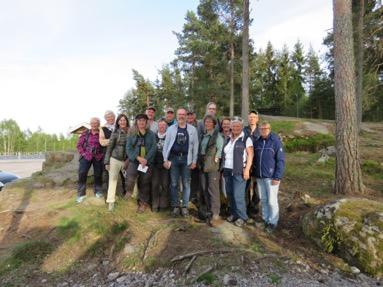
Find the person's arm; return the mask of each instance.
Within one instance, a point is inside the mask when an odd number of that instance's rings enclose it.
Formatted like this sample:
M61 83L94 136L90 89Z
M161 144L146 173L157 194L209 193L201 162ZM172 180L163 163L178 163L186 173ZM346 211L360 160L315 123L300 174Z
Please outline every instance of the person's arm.
M150 162L154 157L155 156L157 147L156 142L155 134L153 132L149 132L148 137L150 140L151 144L145 156L145 159Z
M254 153L253 143L250 137L246 139L246 150L247 156L246 165L244 169L244 179L247 180L250 178L250 170L252 165Z
M99 141L100 145L104 147L108 146L109 142L109 141L110 140L105 138L105 134L103 129L101 126L99 129Z
M272 179L272 184L275 185L279 183L283 176L285 165L285 157L282 144L280 141L281 140L277 140L274 151L275 151L275 163L276 165L274 173Z
M109 165L110 163L110 159L112 152L114 149L116 144L117 138L117 132L113 132L109 141L109 143L107 147L104 159L104 163L105 165ZM101 145L101 142L100 143Z
M193 141L194 143L192 149L193 147L192 154L192 168L195 168L196 166L197 161L198 157L199 143L199 139L197 130L192 126L192 127L194 130L193 137Z
M85 143L87 131L81 134L76 147L77 147L78 153L79 151L80 156L84 156L83 155L85 152L84 145L84 141Z
M224 142L223 138L221 134L218 134L216 143L216 147L217 149L215 159L219 159L217 161L221 158L222 154L222 151Z
M133 146L133 141L135 137L135 135L129 135L127 140L126 147L126 152L128 157L130 161L134 162L135 161L137 156L138 156L138 152Z
M170 132L171 128L168 128L166 132L164 146L163 145L163 150L162 152L164 161L163 166L167 169L171 168L170 167L170 163L168 159L170 148L169 150L170 146L171 137Z

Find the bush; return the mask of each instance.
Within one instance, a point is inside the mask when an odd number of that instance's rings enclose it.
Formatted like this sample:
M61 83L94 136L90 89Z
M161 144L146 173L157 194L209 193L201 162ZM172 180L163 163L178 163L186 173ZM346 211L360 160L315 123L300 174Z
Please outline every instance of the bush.
M335 144L335 140L334 136L330 135L322 134L318 134L308 137L301 137L293 138L289 139L289 138L285 139L284 146L286 151L288 152L305 151L315 153L319 151L319 150Z

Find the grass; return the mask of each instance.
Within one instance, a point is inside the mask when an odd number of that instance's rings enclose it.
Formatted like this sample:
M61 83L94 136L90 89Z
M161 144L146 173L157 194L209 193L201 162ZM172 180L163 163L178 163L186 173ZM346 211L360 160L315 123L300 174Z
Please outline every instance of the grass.
M10 257L9 257L0 264L0 275L5 273L19 268L24 264L39 265L44 259L47 256L52 252L54 248L53 245L48 242L44 241L31 241L16 246L13 250Z
M281 133L286 135L291 134L292 134L295 128L296 124L296 122L292 121L270 121L270 122L273 132L277 133Z
M334 173L335 165L335 161L332 157L325 163L318 163L317 161L320 155L304 152L298 152L294 153L290 153L286 154L286 166L284 184L287 185L287 189L291 191L304 191L304 192L314 196L328 196L332 191L332 185L335 178Z

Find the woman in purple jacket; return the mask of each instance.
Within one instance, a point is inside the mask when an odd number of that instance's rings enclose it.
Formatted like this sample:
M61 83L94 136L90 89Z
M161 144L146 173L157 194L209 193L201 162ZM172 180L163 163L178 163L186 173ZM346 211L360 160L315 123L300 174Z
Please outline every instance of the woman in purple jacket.
M77 203L80 203L84 201L86 197L86 184L88 172L91 166L93 165L94 175L94 190L96 197L101 198L103 197L102 192L102 182L103 160L104 155L99 140L99 134L100 120L97 118L91 118L90 123L91 129L82 133L77 144L77 149L80 155L78 177L79 175L78 184Z

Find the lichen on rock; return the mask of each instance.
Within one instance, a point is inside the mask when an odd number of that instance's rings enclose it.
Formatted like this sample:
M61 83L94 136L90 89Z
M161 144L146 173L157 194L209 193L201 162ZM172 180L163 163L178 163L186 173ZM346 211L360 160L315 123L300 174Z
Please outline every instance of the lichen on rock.
M348 198L346 199L341 199L323 206L321 206L305 215L302 221L302 228L305 235L315 242L319 247L328 252L336 254L345 260L351 265L355 265L363 271L380 278L383 274L383 203L361 198Z

